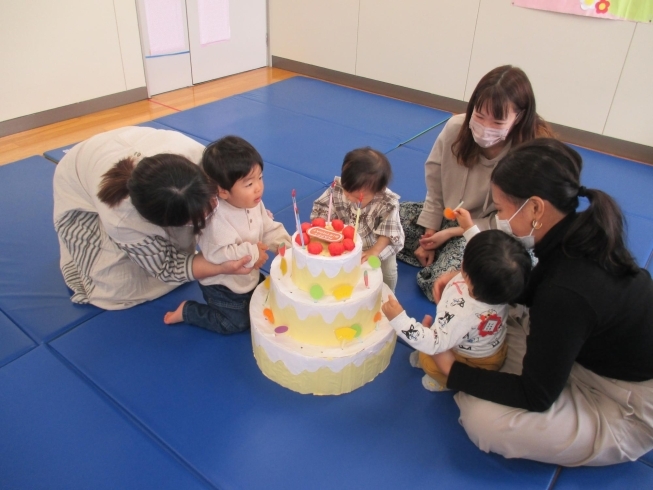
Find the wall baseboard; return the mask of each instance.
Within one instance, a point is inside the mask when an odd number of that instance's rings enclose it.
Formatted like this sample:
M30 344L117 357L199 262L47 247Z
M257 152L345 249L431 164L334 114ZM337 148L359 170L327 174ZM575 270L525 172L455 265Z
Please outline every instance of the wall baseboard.
M90 100L48 110L4 121L0 121L0 137L9 135L54 123L131 103L147 99L148 95L146 86L126 91L109 95Z
M415 103L454 113L466 112L467 102L358 76L279 57L272 56L272 66L308 76L366 91ZM653 165L653 147L648 146L594 133L557 124L551 123L552 128L563 141L597 151Z

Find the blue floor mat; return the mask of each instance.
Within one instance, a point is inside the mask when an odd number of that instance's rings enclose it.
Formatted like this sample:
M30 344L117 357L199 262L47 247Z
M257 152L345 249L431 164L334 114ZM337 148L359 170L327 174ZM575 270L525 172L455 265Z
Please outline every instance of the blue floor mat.
M293 171L326 184L332 182L334 176L339 174L343 159L347 152L358 147L370 146L386 153L397 145L396 140L299 114L285 109L260 103L244 97L235 96L155 120L172 128L208 141L212 141L229 134L237 135L249 141L261 154L265 161Z
M405 143L405 146L409 148L424 152L428 157L437 138L444 128L448 119L447 119L435 127L417 136Z
M608 193L617 201L623 211L653 220L653 200L650 193L653 189L653 166L652 166L573 146L582 155L584 165L581 176L583 185L589 188L596 188Z
M47 346L40 346L0 370L0 391L3 399L0 405L0 479L0 487L7 489L137 489L206 489L212 487L189 468L180 463L172 453L130 421L128 417L56 358Z
M393 171L393 178L388 187L394 192L400 195L400 202L415 201L424 201L426 194L426 187L424 175L424 164L428 155L420 151L404 146L390 152L386 155L391 163Z
M422 131L448 119L451 113L334 84L314 79L298 76L245 93L240 96L271 106L278 107L333 123L385 137L399 144L406 141Z
M634 462L604 467L562 468L560 474L553 487L553 490L597 489L608 490L639 489L653 488L653 468L639 462Z
M5 365L24 354L37 345L21 330L0 311L0 367Z
M70 300L70 292L63 280L59 267L59 246L53 223L53 199L52 180L56 166L44 158L36 156L0 167L0 230L0 279L0 309L19 327L38 344L52 338L88 319L103 311L90 305L73 305Z
M438 488L487 488L488 480L507 488L547 489L555 471L554 466L487 455L475 448L456 421L457 409L450 393L433 394L421 388L421 372L408 366L408 347L398 345L389 368L369 384L351 394L335 397L319 397L294 393L268 380L258 369L253 358L250 333L223 336L189 326L166 327L161 320L163 313L190 295L186 288L181 288L160 299L125 311L107 312L51 343L54 348L217 488L427 488L437 482Z

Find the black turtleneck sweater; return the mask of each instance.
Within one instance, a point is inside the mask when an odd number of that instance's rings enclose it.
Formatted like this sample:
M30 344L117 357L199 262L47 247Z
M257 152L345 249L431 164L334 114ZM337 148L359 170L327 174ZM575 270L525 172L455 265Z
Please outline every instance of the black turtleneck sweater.
M521 375L488 371L455 362L449 374L447 386L490 401L531 411L546 411L563 391L574 361L601 376L628 381L642 381L653 379L653 282L649 273L642 269L634 276L616 277L603 270L597 263L588 259L568 257L562 250L562 241L569 227L578 216L574 213L566 217L549 231L536 246L534 252L539 261L534 269L522 302L530 308L530 333L527 338L527 351L523 360L523 370Z

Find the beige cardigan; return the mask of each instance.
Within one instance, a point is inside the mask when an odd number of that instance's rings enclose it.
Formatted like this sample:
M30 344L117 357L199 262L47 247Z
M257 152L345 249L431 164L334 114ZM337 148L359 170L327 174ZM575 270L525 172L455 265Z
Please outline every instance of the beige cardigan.
M435 143L425 164L425 176L427 192L423 210L418 219L417 224L429 229L440 230L442 222L444 207L453 208L464 200L463 207L469 211L476 224L482 231L496 226L493 217L496 211L493 205L490 186L490 179L492 171L500 159L506 154L510 147L510 142L497 158L490 160L480 155L478 161L471 169L459 164L452 151L452 145L458 134L464 121L465 114L459 114L452 117L447 123Z

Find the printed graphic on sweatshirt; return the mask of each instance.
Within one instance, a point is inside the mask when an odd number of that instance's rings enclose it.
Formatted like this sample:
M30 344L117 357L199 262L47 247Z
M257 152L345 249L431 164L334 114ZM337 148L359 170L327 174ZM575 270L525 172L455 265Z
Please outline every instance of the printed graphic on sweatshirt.
M480 336L483 337L492 335L498 332L501 327L502 323L501 317L497 314L496 310L491 309L484 312L476 315L481 320L477 328Z

